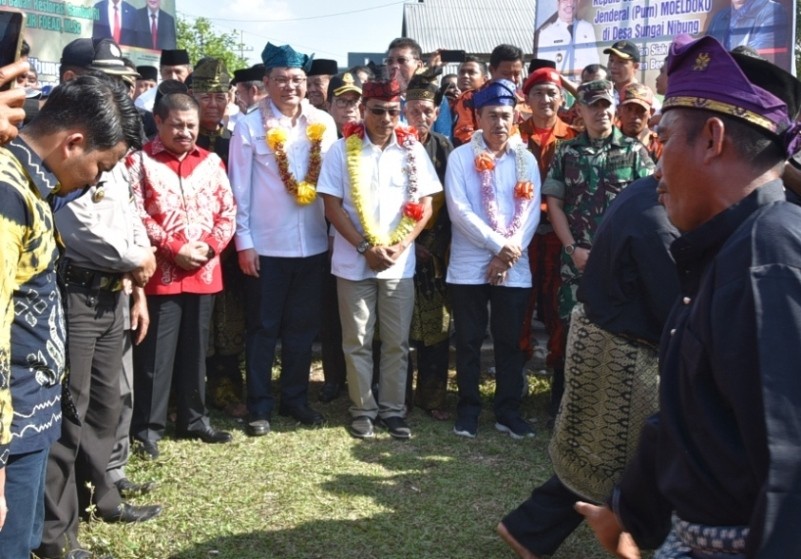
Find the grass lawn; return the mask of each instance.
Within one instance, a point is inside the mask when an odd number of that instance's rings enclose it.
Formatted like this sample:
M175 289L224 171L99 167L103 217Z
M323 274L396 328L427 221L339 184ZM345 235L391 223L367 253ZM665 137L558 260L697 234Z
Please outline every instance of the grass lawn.
M467 440L452 434L452 422L437 422L416 408L408 418L414 437L408 442L395 441L383 430L374 440L362 441L349 437L345 427L349 421L347 395L325 405L315 402L322 378L318 369L314 371L311 391L311 403L325 414L329 425L315 430L296 426L292 420L274 415L271 434L256 439L245 436L242 425L214 414L214 425L234 431L234 442L226 445L206 445L200 442L172 440L169 436L160 443L161 457L153 463L133 457L127 472L133 481L157 480L157 490L134 503L161 503L165 510L159 518L142 524L127 525L92 522L81 524L81 542L99 554L110 553L117 559L373 559L514 558L514 554L495 536L495 526L505 513L525 499L532 488L552 475L547 450L549 433L545 428L548 381L530 375L530 394L525 400L524 415L532 419L538 437L518 442L495 431L488 398L493 389L492 377L487 377L483 386L487 399L476 440ZM584 525L565 544L554 558L586 559L605 557ZM449 406L455 409L455 385L451 386Z

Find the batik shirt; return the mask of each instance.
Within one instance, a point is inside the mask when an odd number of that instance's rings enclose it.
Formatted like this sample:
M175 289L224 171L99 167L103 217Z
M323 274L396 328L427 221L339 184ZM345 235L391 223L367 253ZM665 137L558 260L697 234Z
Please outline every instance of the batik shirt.
M21 454L48 448L60 435L61 415L61 387L65 358L65 328L60 294L57 284L55 267L58 256L58 245L52 212L47 200L57 185L57 180L44 166L42 161L20 138L0 149L0 292L0 444L0 469L5 466L10 454Z
M543 186L543 196L551 196L563 200L563 209L576 245L590 250L594 235L609 205L618 193L634 180L653 173L654 165L645 148L638 140L624 136L619 129L613 128L612 134L606 138L592 141L585 132L574 139L558 145L549 173ZM571 257L563 252L561 270L562 284L559 297L559 313L563 320L567 320L576 301L576 289L581 275L575 267Z
M156 249L157 269L144 289L147 295L173 295L181 293L207 294L220 292L223 287L219 256L234 234L236 209L233 196L223 163L217 155L196 146L181 159L165 148L160 139L156 138L144 146L142 150L129 155L127 162L132 188L139 212L151 243ZM196 270L185 270L177 265L176 256L184 245L195 241L205 242L214 252L214 256L205 264Z

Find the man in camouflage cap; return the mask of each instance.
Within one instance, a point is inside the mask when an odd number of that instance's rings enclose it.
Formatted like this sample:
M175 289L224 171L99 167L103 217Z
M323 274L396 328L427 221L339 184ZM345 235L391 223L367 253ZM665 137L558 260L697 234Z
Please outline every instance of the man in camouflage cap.
M191 76L191 84L190 93L199 104L199 132L197 145L215 153L227 164L231 134L222 123L228 103L228 92L230 88L230 78L223 60L208 57L200 61Z
M649 120L654 113L654 95L649 86L636 82L627 86L624 90L618 106L618 117L620 121L620 128L625 135L637 139L646 146L649 154L655 163L658 159L662 149L656 131L649 129Z
M594 80L580 85L577 91L577 101L579 113L586 125L585 131L577 137L558 146L543 188L552 225L563 246L561 273L562 283L559 293L559 316L567 323L576 300L576 291L591 249L594 234L607 208L616 195L632 181L651 174L654 166L644 146L634 139L626 137L613 124L614 113L612 84L605 80ZM554 367L550 414L556 414L564 385L564 363L557 363ZM562 332L567 333L567 325Z
M244 278L238 266L233 243L222 252L221 259L225 289L216 299L212 319L207 362L207 392L211 405L225 410L230 415L241 418L246 412L242 398L243 381L239 368L239 358L244 349ZM227 169L231 132L222 123L228 103L228 93L230 86L230 79L224 60L209 57L201 60L192 74L190 93L199 104L199 130L197 145L215 153L222 159Z

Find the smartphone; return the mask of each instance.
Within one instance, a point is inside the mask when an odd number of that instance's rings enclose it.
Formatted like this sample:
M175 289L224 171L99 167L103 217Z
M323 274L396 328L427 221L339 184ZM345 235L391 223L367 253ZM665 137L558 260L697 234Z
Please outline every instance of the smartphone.
M25 17L21 11L11 10L2 10L0 13L0 67L3 67L14 62L19 59L22 43ZM12 86L12 82L7 83L0 87L0 90L7 90Z
M465 61L466 57L466 50L440 50L439 52L442 63L461 63Z

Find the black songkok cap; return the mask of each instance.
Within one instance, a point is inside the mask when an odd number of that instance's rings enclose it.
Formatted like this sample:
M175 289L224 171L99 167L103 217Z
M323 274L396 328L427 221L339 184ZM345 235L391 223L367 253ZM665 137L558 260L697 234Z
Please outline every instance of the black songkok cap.
M190 63L188 52L183 49L176 49L172 50L166 49L162 50L160 62L160 66L166 66L189 65Z

